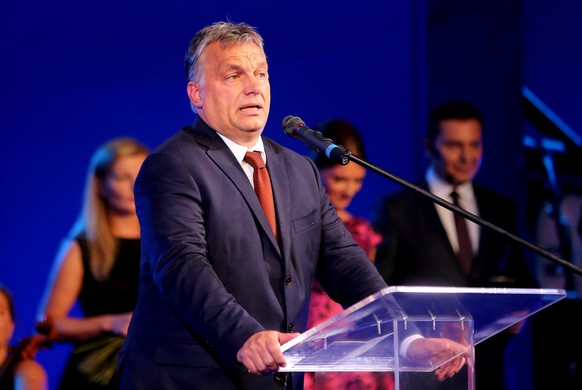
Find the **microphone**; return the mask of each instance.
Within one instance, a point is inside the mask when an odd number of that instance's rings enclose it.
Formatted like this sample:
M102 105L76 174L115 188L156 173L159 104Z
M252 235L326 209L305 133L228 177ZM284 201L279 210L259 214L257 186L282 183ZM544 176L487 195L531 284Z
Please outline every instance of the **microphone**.
M336 145L331 139L324 137L322 133L308 128L304 122L299 117L290 115L284 118L282 122L283 131L289 136L300 139L306 143L309 147L318 152L324 154L330 159L343 165L348 164L351 154L347 149L340 145Z

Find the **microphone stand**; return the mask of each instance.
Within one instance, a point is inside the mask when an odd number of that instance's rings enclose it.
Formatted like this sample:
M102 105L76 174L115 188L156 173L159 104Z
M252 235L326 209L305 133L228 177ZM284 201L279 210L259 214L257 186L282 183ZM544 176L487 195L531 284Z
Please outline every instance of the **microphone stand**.
M493 230L498 233L516 242L537 254L562 266L581 276L582 276L582 269L572 263L561 258L537 246L526 241L515 235L508 232L493 224L488 222L477 216L435 195L380 168L361 159L353 154L349 150L346 154L349 160L386 178L403 186L413 190L429 198L435 203L453 212L461 215L465 218L475 223Z

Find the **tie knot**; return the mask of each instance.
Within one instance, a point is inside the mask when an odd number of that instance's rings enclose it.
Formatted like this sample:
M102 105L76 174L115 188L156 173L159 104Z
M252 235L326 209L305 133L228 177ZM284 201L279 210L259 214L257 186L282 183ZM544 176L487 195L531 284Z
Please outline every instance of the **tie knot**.
M249 151L245 153L244 161L251 165L254 169L260 169L265 167L265 165L260 153L261 152L255 151Z
M455 190L453 190L450 195L453 201L453 203L458 204L459 200L459 196L460 197L457 191Z

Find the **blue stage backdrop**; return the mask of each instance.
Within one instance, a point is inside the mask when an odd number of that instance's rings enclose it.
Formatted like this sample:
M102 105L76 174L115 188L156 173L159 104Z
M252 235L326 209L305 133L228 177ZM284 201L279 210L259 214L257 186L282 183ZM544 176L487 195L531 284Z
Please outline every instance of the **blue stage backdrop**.
M16 341L33 333L36 313L57 249L79 213L87 165L95 148L110 137L134 136L153 148L194 118L187 99L182 57L195 31L217 20L244 21L256 26L265 39L272 90L271 116L264 134L301 153L309 151L304 144L283 134L280 123L287 114L301 117L310 127L335 116L354 122L363 132L370 162L412 182L425 167L421 143L428 91L427 74L428 11L452 2L423 0L407 1L366 0L362 2L298 1L253 3L237 1L206 2L181 0L140 2L124 0L91 2L65 0L58 2L7 2L0 13L0 190L0 282L13 292L17 307ZM535 35L535 42L525 38L525 73L556 106L560 106L572 125L582 129L582 115L576 104L580 89L580 33L565 31L579 23L571 18L578 13L549 1L539 1L521 16L530 20L525 33ZM401 187L371 172L352 208L353 213L367 216L378 197ZM52 349L39 352L39 359L49 370L51 389L56 386L68 347L57 345ZM496 165L494 151L489 151L484 170L502 172L503 167ZM489 90L473 91L483 102L499 93L498 88L492 96ZM484 62L476 73L492 72ZM461 62L463 53L449 53ZM537 39L545 43L538 52ZM499 134L508 129L490 129ZM503 2L489 2L503 8ZM512 163L519 164L517 154Z

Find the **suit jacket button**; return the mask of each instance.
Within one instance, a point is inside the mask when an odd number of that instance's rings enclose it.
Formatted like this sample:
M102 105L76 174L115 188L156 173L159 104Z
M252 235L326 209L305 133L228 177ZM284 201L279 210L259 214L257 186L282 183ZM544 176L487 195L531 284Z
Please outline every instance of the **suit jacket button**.
M276 373L274 376L274 380L276 383L283 384L286 382L286 373Z
M291 285L292 281L292 277L289 275L287 275L284 282L286 286L287 286Z
M288 333L292 333L294 329L294 325L292 324L288 324L287 329Z

